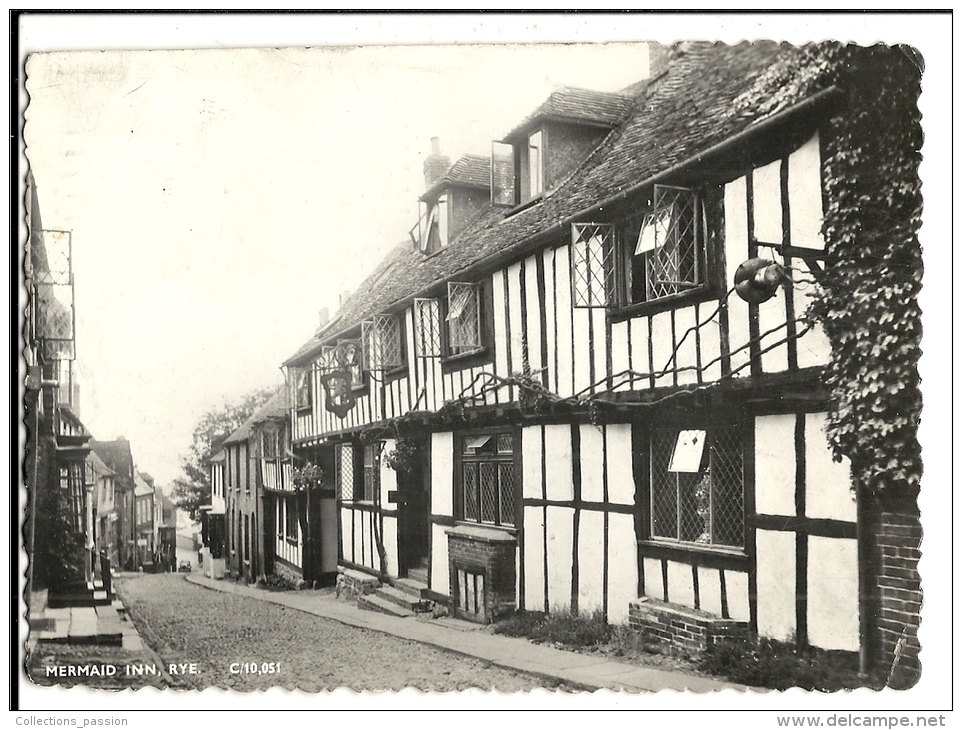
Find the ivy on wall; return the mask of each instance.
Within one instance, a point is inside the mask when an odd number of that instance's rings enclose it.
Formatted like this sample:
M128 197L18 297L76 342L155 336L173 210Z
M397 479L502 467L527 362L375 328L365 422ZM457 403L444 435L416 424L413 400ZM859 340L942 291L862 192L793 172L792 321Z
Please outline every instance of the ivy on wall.
M769 94L765 112L774 112L816 91L835 84L845 96L823 134L823 182L826 202L822 231L826 241L827 260L822 285L807 316L822 325L833 347L825 378L832 394L828 434L836 458L849 457L855 481L874 495L915 498L922 470L917 431L921 409L918 368L922 330L918 301L923 269L918 233L921 222L922 201L918 168L921 158L922 134L917 102L920 91L922 60L914 49L904 46L861 46L827 43L803 47L761 75L745 99L761 91Z

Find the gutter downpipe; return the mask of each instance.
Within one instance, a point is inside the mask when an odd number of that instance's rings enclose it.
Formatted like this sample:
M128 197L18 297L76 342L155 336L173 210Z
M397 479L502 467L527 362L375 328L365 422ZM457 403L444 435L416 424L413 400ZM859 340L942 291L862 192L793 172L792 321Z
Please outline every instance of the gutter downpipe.
M808 98L771 116L747 128L695 155L647 178L606 199L567 216L552 226L529 237L511 253L511 258L520 257L535 249L544 240L561 232L572 223L589 214L619 202L641 190L673 176L701 163L707 158L721 155L757 136L842 94L842 89L834 85L813 94ZM397 301L385 308L387 310L406 305L414 299L425 297L442 282L456 277L469 276L508 259L503 253L497 252L454 272L414 294ZM348 327L328 337L333 339L349 331L354 327ZM296 359L312 358L317 352L312 350ZM285 365L292 364L290 359Z

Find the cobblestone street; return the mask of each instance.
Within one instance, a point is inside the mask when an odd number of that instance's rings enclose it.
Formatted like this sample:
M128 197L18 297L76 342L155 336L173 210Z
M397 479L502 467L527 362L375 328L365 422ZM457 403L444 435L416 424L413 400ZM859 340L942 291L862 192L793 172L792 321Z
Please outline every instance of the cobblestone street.
M357 690L399 690L410 687L427 691L451 691L476 688L515 692L550 686L547 680L503 669L478 660L380 633L342 625L337 622L249 598L211 591L190 583L179 574L123 576L119 584L120 592L143 639L155 650L164 664L195 665L197 673L171 677L175 686L196 689L214 686L245 691L279 686L310 691L331 690L342 687Z

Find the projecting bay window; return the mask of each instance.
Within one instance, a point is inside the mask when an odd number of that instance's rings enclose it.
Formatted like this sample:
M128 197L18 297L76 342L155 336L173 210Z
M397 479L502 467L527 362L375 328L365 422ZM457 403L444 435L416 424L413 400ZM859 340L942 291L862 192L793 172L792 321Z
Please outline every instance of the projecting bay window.
M657 428L650 433L650 539L714 547L743 548L745 527L744 512L745 491L744 442L744 428L740 425L721 425L702 429Z
M392 371L405 365L401 319L393 315L384 314L375 316L371 319L362 323L362 340L364 351L364 369L371 371Z
M446 319L449 352L452 356L467 353L481 349L483 345L482 337L481 318L482 301L480 284L449 282L448 287L447 314Z
M511 432L501 433L466 435L461 438L457 491L457 517L463 521L500 526L513 527L517 519L518 491L515 460L515 438Z

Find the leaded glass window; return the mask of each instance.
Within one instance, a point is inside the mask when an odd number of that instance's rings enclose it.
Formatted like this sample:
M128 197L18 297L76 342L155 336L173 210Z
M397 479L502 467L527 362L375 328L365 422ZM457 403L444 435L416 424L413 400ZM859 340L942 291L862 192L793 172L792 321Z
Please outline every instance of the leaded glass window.
M364 368L371 371L391 370L400 367L404 364L403 351L403 341L400 318L393 315L375 315L373 319L362 323L362 340L364 348Z
M413 305L415 356L421 358L441 357L441 329L439 300L435 299L415 299Z
M446 319L448 332L448 342L451 354L459 354L477 349L482 346L481 331L481 308L480 285L473 283L467 283L449 282L448 287L448 310Z
M504 526L514 526L516 522L517 492L514 459L514 436L510 433L469 435L461 438L460 493L460 518L466 521Z
M650 442L650 528L652 537L696 544L732 547L744 547L744 487L743 428L737 425L725 425L703 430L685 430L661 428L652 431Z
M614 302L614 264L613 225L606 223L573 223L571 234L571 283L573 303L575 307L605 307Z

